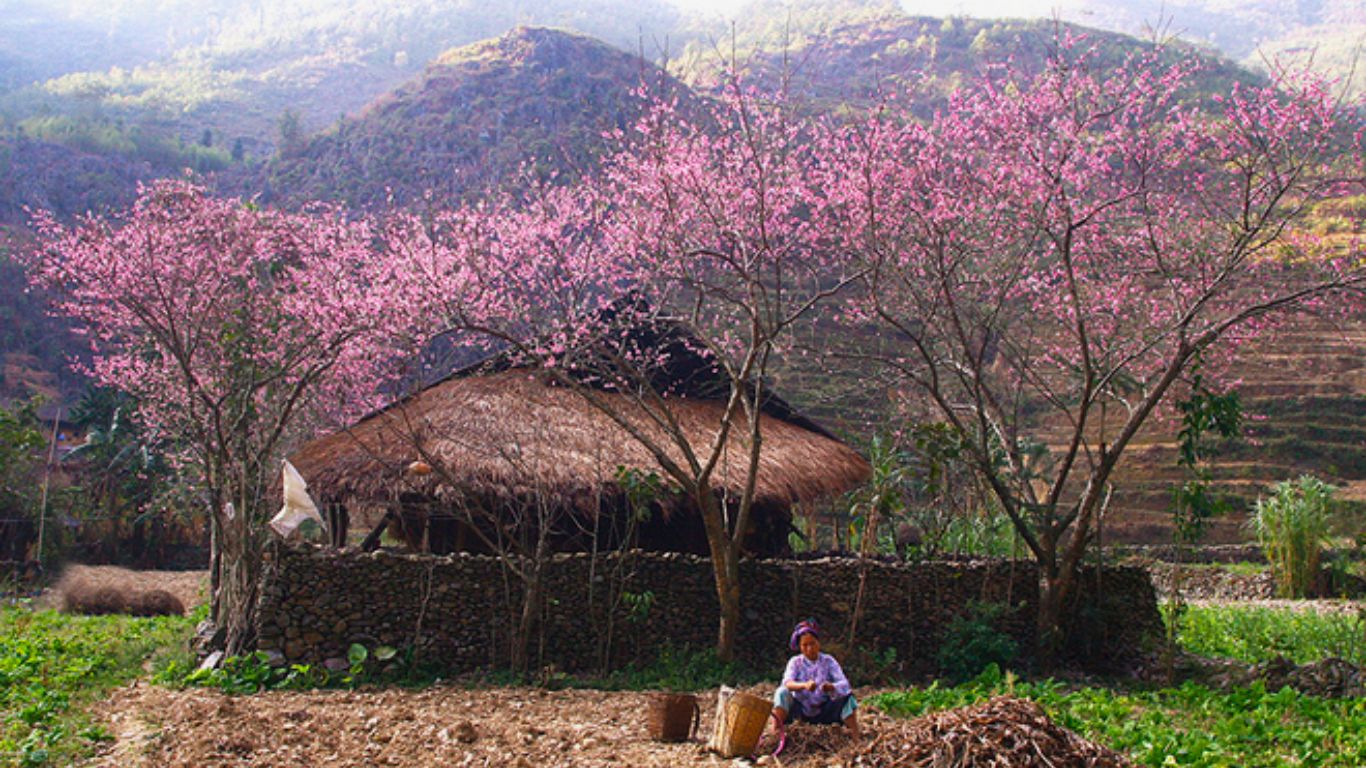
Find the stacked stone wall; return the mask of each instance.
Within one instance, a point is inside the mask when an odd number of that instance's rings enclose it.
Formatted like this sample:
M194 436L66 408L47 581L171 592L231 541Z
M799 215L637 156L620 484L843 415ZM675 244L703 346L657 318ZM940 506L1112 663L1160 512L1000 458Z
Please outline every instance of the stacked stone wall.
M423 659L460 672L504 666L522 602L522 584L498 558L465 554L442 556L351 552L308 547L280 547L270 555L261 589L259 647L292 662L316 663L345 656L349 644L411 648ZM853 661L875 662L899 674L930 674L947 625L977 600L1009 606L997 628L1014 637L1026 664L1033 658L1037 571L1032 562L990 561L909 564L830 558L819 560L742 561L742 625L737 652L744 662L765 667L780 665L788 657L787 634L796 620L814 616L825 626L826 644ZM709 560L688 555L637 552L594 557L587 554L557 555L545 564L545 597L539 630L530 638L531 660L539 667L571 672L598 671L654 661L662 649L707 648L714 642L719 612ZM1068 623L1069 650L1078 661L1112 665L1135 656L1161 631L1153 589L1142 570L1120 567L1090 572ZM860 592L863 610L852 649L844 646Z

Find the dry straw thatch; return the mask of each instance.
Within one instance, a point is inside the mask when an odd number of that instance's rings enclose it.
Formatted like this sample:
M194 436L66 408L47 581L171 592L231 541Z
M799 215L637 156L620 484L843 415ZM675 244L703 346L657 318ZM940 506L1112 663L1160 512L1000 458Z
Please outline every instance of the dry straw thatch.
M138 616L181 615L185 613L186 601L173 592L178 592L193 597L197 588L190 585L200 580L201 573L137 572L115 567L74 565L68 567L52 591L61 609L68 613L95 615L122 613Z
M576 390L550 384L530 370L513 369L475 375L455 375L363 420L349 428L309 443L291 458L319 498L361 506L389 504L402 492L451 502L463 497L514 499L540 495L585 508L606 489L615 487L618 466L664 474L646 447ZM869 474L868 464L857 452L798 415L776 397L766 403L761 419L762 448L757 476L756 503L783 505L837 495L862 482ZM670 412L699 454L715 439L724 402L673 395L667 399ZM748 427L741 417L716 472L716 486L737 495L746 477ZM592 393L662 445L669 445L663 429L628 395L597 390ZM417 460L437 469L425 476L407 470ZM670 448L670 457L681 462L678 449Z

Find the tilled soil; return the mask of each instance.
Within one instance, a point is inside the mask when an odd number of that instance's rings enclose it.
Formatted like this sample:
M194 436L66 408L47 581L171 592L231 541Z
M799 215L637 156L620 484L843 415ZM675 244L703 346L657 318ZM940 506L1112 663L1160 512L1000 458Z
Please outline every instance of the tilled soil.
M645 727L649 693L525 688L471 689L444 685L424 690L274 692L235 698L204 690L173 691L138 683L117 691L100 709L116 739L90 765L113 768L215 766L499 766L505 768L560 766L717 766L746 764L745 760L727 760L707 751L703 742L712 725L713 696L699 695L703 715L697 740L668 744L651 741ZM759 765L792 766L1088 765L1128 766L1124 758L1052 724L1033 703L1003 698L972 707L900 722L867 708L863 709L864 738L854 741L840 727L793 726L783 754L759 758ZM769 733L760 744L766 754L777 740Z
M714 703L701 696L703 726L696 741L665 745L651 741L645 729L648 694L575 690L551 691L535 688L468 689L443 685L423 690L268 692L246 697L232 697L203 689L170 690L139 683L118 690L100 709L116 739L91 765L113 768L171 768L209 766L295 767L300 766L457 766L638 766L725 765L731 762L705 752L702 742Z

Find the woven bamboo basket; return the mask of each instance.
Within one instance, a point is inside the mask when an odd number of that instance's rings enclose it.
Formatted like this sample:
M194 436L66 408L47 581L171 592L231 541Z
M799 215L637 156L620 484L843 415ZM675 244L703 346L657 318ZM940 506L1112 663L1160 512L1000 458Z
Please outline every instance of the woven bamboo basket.
M659 693L651 698L647 714L647 724L651 738L658 741L671 742L685 741L695 734L700 722L700 709L696 696L689 694L675 694Z
M770 716L772 703L762 698L723 687L718 695L717 713L710 748L727 758L751 755L756 747Z

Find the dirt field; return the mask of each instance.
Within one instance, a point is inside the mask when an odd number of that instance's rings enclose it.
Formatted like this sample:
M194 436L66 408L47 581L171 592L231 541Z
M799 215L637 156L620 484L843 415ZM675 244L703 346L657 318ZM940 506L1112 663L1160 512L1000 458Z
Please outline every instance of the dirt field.
M119 690L100 708L117 740L92 765L113 768L217 766L507 766L631 766L727 765L731 763L705 751L700 740L710 726L714 701L702 701L702 728L697 742L673 744L652 743L644 729L648 694L525 688L468 690L444 685L425 690L275 692L246 697L230 697L204 690L172 691L142 683Z
M470 690L449 686L417 691L388 690L356 692L269 693L234 698L202 690L171 691L139 683L116 692L99 710L115 739L88 765L115 768L246 766L277 768L288 766L497 766L501 768L641 766L717 766L750 764L743 760L727 760L707 751L702 742L711 727L714 702L704 700L698 740L666 745L648 739L645 722L648 693L514 688ZM758 765L811 766L1017 765L1022 767L1072 765L1127 768L1128 760L1050 723L1037 706L1017 699L999 698L971 708L947 711L910 721L894 720L864 708L864 737L856 742L837 726L796 725L790 729L787 748L778 758L768 754L776 742L769 733L762 742Z

